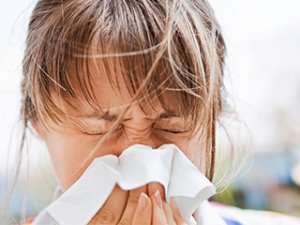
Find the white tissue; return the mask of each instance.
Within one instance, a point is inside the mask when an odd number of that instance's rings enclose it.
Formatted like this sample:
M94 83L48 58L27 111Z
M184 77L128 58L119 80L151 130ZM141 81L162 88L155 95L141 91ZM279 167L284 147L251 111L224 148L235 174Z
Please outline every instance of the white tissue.
M176 203L186 221L191 221L191 216L204 200L206 200L217 192L215 187L181 151L175 144L164 144L155 150L150 146L139 144L134 144L124 150L120 156L110 155L106 155L95 159L85 171L79 179L57 199L48 206L38 217L33 224L38 225L54 224L61 225L86 225L103 205L117 183L123 190L128 190L143 186L151 182L158 182L164 185L167 203L173 196ZM45 218L50 216L52 218ZM46 221L53 221L52 223Z

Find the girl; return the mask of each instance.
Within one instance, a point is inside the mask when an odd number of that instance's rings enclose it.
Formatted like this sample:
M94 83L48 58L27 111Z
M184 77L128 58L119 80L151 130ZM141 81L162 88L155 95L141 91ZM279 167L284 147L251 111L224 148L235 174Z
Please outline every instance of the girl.
M156 148L165 143L175 143L197 167L212 181L215 173L216 137L216 126L224 109L223 83L224 63L226 48L220 27L207 0L39 0L34 9L30 20L23 63L22 100L22 118L26 129L32 127L46 144L59 185L60 193L69 188L80 176L94 158L108 154L120 155L123 149L135 143L147 144ZM162 186L156 183L152 183L128 192L116 187L104 206L97 213L89 224L111 224L146 225L185 224L175 204L166 204ZM193 213L197 222L206 225L239 224L239 222L220 217L216 220L217 213L213 214L213 207L206 213Z

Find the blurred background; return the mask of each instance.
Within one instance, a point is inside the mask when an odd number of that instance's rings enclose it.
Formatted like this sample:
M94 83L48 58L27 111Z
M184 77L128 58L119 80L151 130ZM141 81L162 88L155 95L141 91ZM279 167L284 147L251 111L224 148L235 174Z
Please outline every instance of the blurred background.
M292 215L300 216L300 68L299 60L300 43L300 2L296 0L258 0L246 1L230 0L226 1L212 0L211 3L223 29L228 48L226 75L226 84L240 119L246 124L251 134L251 142L250 146L245 138L235 138L236 143L247 146L250 153L249 160L244 160L244 167L226 189L214 197L215 201L244 208L276 211ZM0 9L0 25L1 29L0 42L0 149L0 202L5 200L5 190L12 176L6 174L6 169L15 164L14 153L17 149L20 133L20 126L18 122L18 115L20 104L20 97L19 93L21 73L21 62L28 19L31 11L36 1L21 0L23 1L11 0L4 3ZM29 179L22 178L18 183L16 191L12 198L13 203L9 210L16 219L24 213L31 215L35 214L49 203L56 184L45 146L33 136L27 141L24 164L21 170L24 178L29 174ZM15 219L11 218L0 218L0 224L9 224ZM7 161L8 153L11 160ZM14 172L9 169L10 174Z

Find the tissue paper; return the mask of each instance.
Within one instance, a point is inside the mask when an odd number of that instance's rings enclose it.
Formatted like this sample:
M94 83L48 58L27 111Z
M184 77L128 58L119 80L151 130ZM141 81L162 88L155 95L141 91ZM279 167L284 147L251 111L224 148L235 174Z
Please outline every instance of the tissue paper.
M165 190L167 203L173 196L176 203L186 221L190 221L192 214L200 205L204 201L216 193L215 187L184 154L175 144L163 144L159 148L155 149L150 146L141 144L134 144L125 149L119 157L112 155L106 155L101 157L95 158L79 179L58 198L47 207L32 224L37 225L55 224L60 225L86 225L102 206L117 183L123 190L128 190L143 186L151 182L158 182L162 184Z

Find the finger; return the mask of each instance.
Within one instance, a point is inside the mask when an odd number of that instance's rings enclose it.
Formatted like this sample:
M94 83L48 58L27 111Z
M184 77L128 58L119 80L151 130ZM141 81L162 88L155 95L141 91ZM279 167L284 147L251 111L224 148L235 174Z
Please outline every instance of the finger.
M141 193L146 193L146 186L142 186L142 187L134 189L130 191L129 190L129 194L125 210L120 220L119 225L131 225L133 220L134 213L136 209L138 202L139 197Z
M167 219L165 213L163 209L162 201L159 190L153 195L151 195L152 205L152 219L153 225L164 225L168 224L167 221Z
M173 214L174 220L175 218L175 223L179 225L185 225L186 223L179 209L176 204L175 200L172 197L170 203L170 204Z
M165 202L163 202L163 207L167 220L167 224L170 225L176 225L176 223L174 219L172 210L170 206Z
M150 199L145 193L141 193L139 198L138 203L134 216L132 225L151 225L152 211L152 204Z
M147 186L147 191L149 196L154 195L154 193L158 190L160 193L160 195L163 201L164 199L164 202L166 198L165 197L165 191L163 185L157 182L151 182L153 183L149 183Z
M128 191L125 191L121 189L118 185L116 185L109 197L106 201L103 206L96 214L89 223L88 225L105 224L117 224L123 212L126 205L126 202L128 198Z

